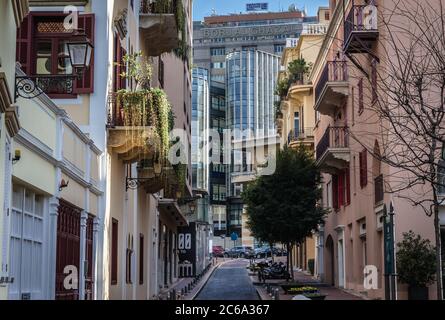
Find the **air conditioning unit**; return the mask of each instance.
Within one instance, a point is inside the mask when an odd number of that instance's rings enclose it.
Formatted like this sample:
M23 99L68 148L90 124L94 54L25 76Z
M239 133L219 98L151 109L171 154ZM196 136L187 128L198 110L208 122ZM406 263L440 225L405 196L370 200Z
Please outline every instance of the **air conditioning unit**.
M359 233L360 237L366 236L366 222L360 222L359 225L360 226Z
M383 229L384 224L384 220L383 211L382 211L376 214L376 230L378 231L382 231Z

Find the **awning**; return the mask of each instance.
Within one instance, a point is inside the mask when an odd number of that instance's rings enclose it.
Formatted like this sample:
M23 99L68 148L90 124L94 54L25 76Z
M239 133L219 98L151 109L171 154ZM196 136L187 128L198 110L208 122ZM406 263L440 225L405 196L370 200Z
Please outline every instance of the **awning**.
M184 226L188 225L188 222L179 206L178 205L177 201L173 199L159 199L158 204L159 210L173 219L177 225L178 226Z

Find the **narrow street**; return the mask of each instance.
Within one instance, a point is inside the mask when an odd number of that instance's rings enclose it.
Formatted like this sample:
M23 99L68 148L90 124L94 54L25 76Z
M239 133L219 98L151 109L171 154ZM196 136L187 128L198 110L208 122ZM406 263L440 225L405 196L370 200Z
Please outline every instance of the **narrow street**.
M239 259L231 261L225 263L216 270L205 286L195 300L259 300L257 292L250 280L246 267L249 263L249 261L244 259Z

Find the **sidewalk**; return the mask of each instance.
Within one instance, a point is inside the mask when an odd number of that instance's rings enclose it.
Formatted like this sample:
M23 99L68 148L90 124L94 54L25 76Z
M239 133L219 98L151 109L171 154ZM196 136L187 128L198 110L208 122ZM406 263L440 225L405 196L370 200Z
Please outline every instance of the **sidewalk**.
M176 296L175 300L193 300L205 285L213 273L219 266L225 262L225 259L212 260L212 262L206 272L204 272L202 276L198 278L182 278L172 285L167 289L162 289L159 295L159 300L173 300L173 292L175 292Z
M326 295L326 300L363 300L363 298L353 294L349 293L342 289L336 288L328 285L314 278L310 275L304 272L300 271L294 271L294 278L296 283L303 284L307 286L316 287L320 292L322 294ZM272 289L272 290L279 289L279 300L291 300L296 295L289 294L288 296L281 287L280 285L287 282L284 280L267 280L266 284L270 284ZM267 289L266 285L258 282L258 278L257 274L254 275L250 274L251 279L257 289L258 293L262 300L273 300L272 295L267 293Z

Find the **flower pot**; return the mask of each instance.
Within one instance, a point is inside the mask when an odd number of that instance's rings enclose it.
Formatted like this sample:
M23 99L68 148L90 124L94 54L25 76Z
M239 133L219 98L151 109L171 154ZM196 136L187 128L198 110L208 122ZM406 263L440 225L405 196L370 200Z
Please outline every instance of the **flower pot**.
M408 299L411 300L428 300L429 298L429 291L427 287L421 287L413 286L409 286L408 291Z
M325 300L326 296L327 295L316 295L312 296L308 295L309 296L303 295L312 300Z

